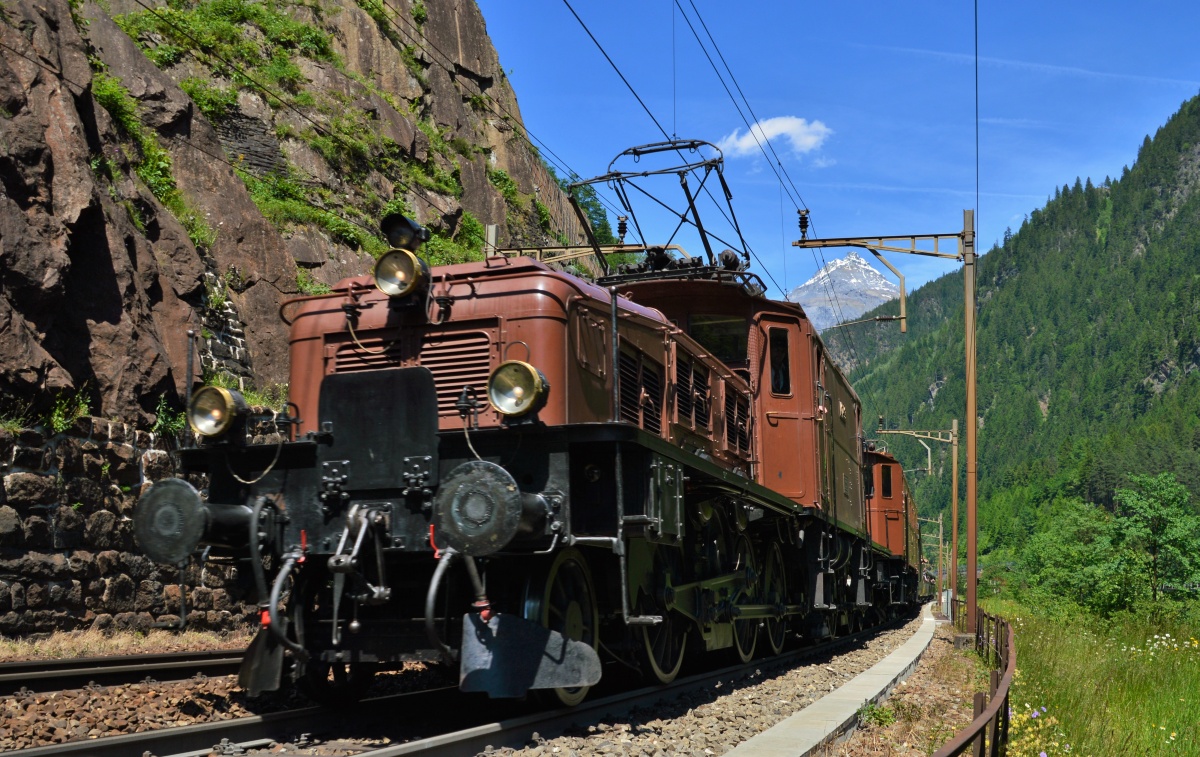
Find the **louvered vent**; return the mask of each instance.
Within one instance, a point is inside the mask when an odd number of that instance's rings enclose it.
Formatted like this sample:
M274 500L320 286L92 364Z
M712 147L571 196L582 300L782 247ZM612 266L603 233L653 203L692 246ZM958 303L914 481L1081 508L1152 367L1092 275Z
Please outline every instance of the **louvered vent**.
M732 390L727 387L726 391L725 412L725 432L726 444L730 451L740 455L749 454L749 401L747 397Z
M675 397L677 416L680 423L691 424L694 408L692 374L692 364L689 360L679 359L676 363L675 379L676 387L676 393Z
M485 399L487 395L487 382L491 366L491 338L487 332L472 331L468 332L427 334L422 340L418 364L429 369L433 374L438 400L438 415L458 414L455 405L465 386L473 388L476 398Z
M662 379L661 368L641 354L636 355L622 352L619 357L619 371L620 419L632 423L652 433L659 434L661 430L662 390Z
M486 396L486 384L491 366L491 336L486 331L461 331L463 332L427 333L422 337L417 355L406 354L400 338L387 339L359 334L359 345L351 342L340 345L335 352L333 371L339 373L417 365L428 368L433 374L438 400L438 415L457 414L455 404L464 386L473 387L477 397Z
M707 427L709 422L709 401L708 370L702 366L696 365L686 359L680 359L676 364L676 407L678 420L681 424L690 425L698 429Z
M370 336L358 332L358 344L348 342L339 346L334 357L333 373L343 373L397 367L407 362L411 362L411 355L406 361L401 336L395 332L387 337L377 336Z

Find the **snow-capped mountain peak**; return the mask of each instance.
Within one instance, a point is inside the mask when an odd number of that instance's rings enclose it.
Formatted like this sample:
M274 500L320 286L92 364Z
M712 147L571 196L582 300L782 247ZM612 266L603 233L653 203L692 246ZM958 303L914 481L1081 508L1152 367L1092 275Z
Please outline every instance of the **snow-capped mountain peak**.
M852 320L883 303L899 296L899 286L888 280L854 250L844 257L829 261L808 281L788 293L786 299L800 304L817 328L823 330L839 322Z

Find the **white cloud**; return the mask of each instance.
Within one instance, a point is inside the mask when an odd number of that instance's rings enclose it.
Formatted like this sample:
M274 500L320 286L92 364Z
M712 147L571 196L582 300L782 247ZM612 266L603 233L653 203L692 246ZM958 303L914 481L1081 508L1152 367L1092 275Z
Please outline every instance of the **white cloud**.
M805 154L820 147L833 131L819 120L810 121L794 116L780 116L763 120L755 124L750 131L743 132L739 129L724 137L717 144L726 156L737 157L752 155L761 155L760 144L762 150L767 150L767 140L777 140L780 136L790 142L792 151L796 154Z

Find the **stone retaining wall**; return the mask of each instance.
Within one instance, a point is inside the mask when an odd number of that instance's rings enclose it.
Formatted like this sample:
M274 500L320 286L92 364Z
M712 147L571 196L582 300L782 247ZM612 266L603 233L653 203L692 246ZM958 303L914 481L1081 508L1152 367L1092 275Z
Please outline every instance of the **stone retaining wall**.
M178 624L181 596L177 569L157 565L137 550L132 533L132 512L139 495L154 481L174 475L172 456L154 435L119 422L84 417L65 433L49 435L39 428L14 433L0 431L0 635L13 636L76 629L146 629L157 623ZM227 631L250 621L254 609L234 601L230 595L232 568L214 565L199 566L192 563L185 572L189 626Z

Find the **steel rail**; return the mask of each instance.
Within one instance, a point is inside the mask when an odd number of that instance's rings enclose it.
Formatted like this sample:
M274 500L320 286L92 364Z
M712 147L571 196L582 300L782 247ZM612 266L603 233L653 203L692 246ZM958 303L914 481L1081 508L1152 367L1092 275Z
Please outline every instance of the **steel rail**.
M227 675L236 673L245 650L210 650L212 651L33 660L0 663L0 696L10 696L22 688L31 688L36 692L80 688L90 683L102 685L116 685L136 682L149 675L160 680L183 680L198 672L208 675Z
M163 757L189 757L206 754L218 743L250 749L272 742L292 741L301 733L327 732L345 734L355 730L355 723L365 726L381 718L394 720L396 712L405 711L408 722L444 722L442 716L453 710L469 718L471 712L452 705L462 697L455 687L445 687L364 700L351 711L311 707L256 716L36 747L13 752L22 757L72 756L117 757L148 752ZM526 715L418 739L363 753L363 757L389 757L406 754L461 755L472 749L482 751L488 746L520 745L529 741L535 731L545 736L558 735L574 724L599 722L607 717L646 707L696 691L711 690L715 682L742 680L755 671L783 671L800 663L856 644L912 620L907 614L895 620L866 630L775 656L682 678L668 685L644 687L583 703L579 706ZM423 720L421 712L428 710L432 714Z
M585 726L623 715L635 709L654 707L665 700L672 700L691 692L712 690L713 684L724 681L735 682L764 669L774 672L785 670L800 662L851 646L885 631L894 630L912 619L908 614L898 619L860 632L780 655L681 678L669 684L644 687L583 703L573 708L564 708L481 725L459 731L361 753L360 757L396 757L418 753L430 757L444 756L452 757L483 752L489 748L513 747L518 748L525 746L536 732L543 738L554 738L574 726Z
M343 729L349 721L381 715L394 717L396 712L410 712L446 706L447 702L441 699L448 694L458 696L457 688L436 688L362 700L352 712L317 706L188 726L173 727L116 736L80 740L19 750L11 753L23 757L52 757L76 755L90 757L126 757L149 752L160 757L180 757L193 753L208 754L215 745L223 742L247 747L273 741L289 741L301 734L322 730Z

